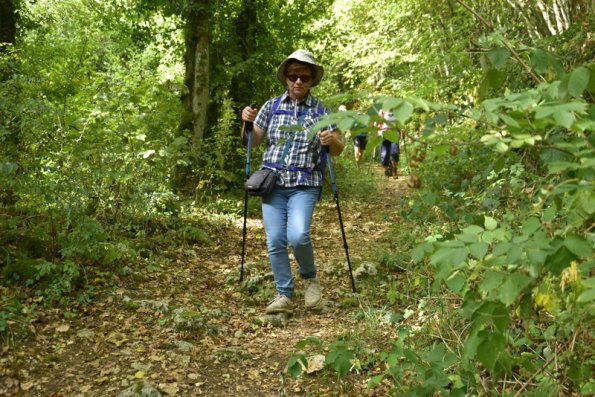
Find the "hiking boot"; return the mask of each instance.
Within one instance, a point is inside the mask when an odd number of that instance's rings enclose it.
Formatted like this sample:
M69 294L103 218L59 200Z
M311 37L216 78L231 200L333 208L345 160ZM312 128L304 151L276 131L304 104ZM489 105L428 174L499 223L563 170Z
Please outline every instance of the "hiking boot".
M305 304L306 308L311 308L315 307L320 303L322 295L321 294L320 282L318 278L314 277L309 279L304 279L305 293Z
M291 299L286 296L281 294L277 294L273 300L267 307L265 311L266 314L271 314L284 313L291 314L293 311L293 304Z

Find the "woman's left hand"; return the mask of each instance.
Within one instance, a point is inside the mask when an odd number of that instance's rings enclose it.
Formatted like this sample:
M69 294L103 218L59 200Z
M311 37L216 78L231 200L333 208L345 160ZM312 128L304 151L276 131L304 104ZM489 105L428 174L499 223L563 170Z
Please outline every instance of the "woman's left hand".
M344 146L339 130L324 130L319 132L318 131L318 135L321 145L328 147L330 155L336 156L339 155L343 150Z
M322 146L329 146L335 142L336 142L335 136L331 130L324 130L318 132L318 136Z

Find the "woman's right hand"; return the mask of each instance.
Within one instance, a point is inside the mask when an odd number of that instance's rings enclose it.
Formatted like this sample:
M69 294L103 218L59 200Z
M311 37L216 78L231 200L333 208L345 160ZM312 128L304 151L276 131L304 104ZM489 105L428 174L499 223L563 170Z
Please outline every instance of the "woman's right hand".
M257 109L253 108L249 106L246 106L242 111L242 120L245 122L252 122L255 120L257 113Z

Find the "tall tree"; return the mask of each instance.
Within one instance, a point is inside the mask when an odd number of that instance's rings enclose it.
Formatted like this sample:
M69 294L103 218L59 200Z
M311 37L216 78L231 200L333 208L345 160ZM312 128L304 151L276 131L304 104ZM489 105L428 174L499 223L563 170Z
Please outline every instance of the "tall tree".
M185 41L185 85L187 90L182 98L184 109L184 115L181 128L192 132L192 139L195 144L204 138L207 125L207 113L209 98L209 64L210 22L209 16L210 0L191 0L186 7L184 15L185 25L184 35Z
M507 0L508 4L521 16L526 23L528 31L534 37L541 37L559 34L567 30L571 23L578 21L584 16L591 14L595 11L595 3L588 0Z
M5 44L14 44L16 39L17 9L17 0L0 0L0 52L6 51L6 47Z

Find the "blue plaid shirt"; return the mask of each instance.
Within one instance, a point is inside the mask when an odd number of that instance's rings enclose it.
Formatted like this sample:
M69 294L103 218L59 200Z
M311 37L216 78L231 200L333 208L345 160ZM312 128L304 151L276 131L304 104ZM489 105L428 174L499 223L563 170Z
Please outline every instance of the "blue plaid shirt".
M327 111L321 101L309 93L306 97L295 104L286 91L282 96L275 114L269 115L276 98L269 99L260 110L254 122L259 127L266 131L267 144L263 157L263 164L273 164L275 168L279 170L278 184L285 187L306 186L320 187L323 182L322 146L317 135L309 140L307 136L310 131L310 127L318 121L317 111L326 115ZM284 149L292 134L294 135L285 159L284 166L281 162ZM303 127L300 131L289 131L280 129L281 126L294 126L299 124ZM283 114L278 114L279 110Z

